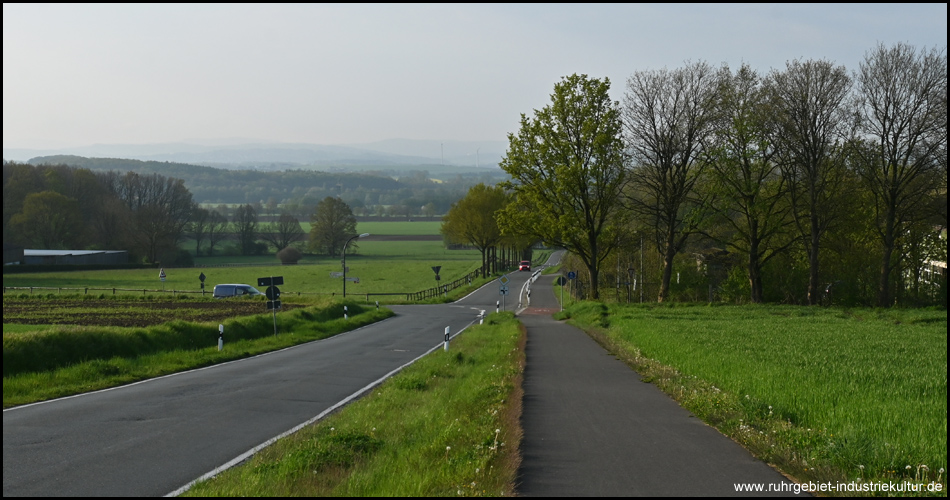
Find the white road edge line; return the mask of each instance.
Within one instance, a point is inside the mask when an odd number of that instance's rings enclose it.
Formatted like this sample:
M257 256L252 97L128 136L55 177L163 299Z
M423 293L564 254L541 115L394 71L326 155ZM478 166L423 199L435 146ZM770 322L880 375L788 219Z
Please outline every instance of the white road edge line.
M249 360L282 352L283 351L297 348L318 342L322 342L355 332L371 326L377 325L396 316L392 316L382 320L362 326L358 328L337 334L333 336L287 347L274 351L266 352L256 355L215 364L203 367L142 380L123 385L63 397L59 398L31 403L4 409L3 412L13 411L38 405L87 396L110 391L118 390L163 379L187 374L189 373L213 369L234 363L243 362Z
M311 419L281 434L270 439L183 486L165 495L167 497L176 497L187 491L198 482L211 478L243 462L261 450L281 439L295 433L304 428L320 420L335 410L345 405L381 383L403 369L436 350L443 347L444 343L440 342L418 357L395 369L330 407ZM474 321L464 327L455 334L450 336L451 339L457 336L474 323Z

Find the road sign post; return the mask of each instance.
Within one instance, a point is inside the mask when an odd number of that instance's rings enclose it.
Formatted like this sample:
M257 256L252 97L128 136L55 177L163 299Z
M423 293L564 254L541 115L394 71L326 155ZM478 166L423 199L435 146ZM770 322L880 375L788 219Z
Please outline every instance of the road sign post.
M277 336L276 312L281 306L281 302L279 299L280 291L277 285L284 285L283 276L259 277L258 280L258 286L263 287L268 287L265 291L265 295L267 299L266 306L266 310L272 310L274 327L274 335Z
M500 285L500 293L502 296L502 310L506 310L506 297L508 294L509 289L508 288L508 283L510 282L510 278L504 273L499 279Z

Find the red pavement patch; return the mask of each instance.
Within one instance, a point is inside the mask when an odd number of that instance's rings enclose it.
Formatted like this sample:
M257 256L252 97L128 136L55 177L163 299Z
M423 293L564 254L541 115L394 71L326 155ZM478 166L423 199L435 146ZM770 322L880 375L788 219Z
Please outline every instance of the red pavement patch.
M559 309L555 308L527 308L520 314L541 315L551 315L559 311Z

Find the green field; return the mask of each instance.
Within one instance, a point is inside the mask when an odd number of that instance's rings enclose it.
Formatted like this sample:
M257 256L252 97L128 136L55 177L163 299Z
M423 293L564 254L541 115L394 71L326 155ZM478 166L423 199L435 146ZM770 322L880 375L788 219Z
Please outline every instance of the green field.
M368 233L375 235L440 235L441 221L413 221L399 220L401 221L371 222L357 222L357 234ZM299 221L305 233L309 233L311 226L309 221Z
M401 221L397 222L359 222L357 225L357 232L361 234L366 233L373 235L439 235L442 223L438 221Z
M41 287L159 289L196 292L200 290L199 273L206 276L206 290L209 294L215 283L241 283L256 284L258 277L283 276L285 284L280 288L284 294L342 294L343 283L341 278L332 278L329 273L343 270L339 258L307 257L297 265L282 267L274 256L256 257L227 257L197 258L195 268L165 268L166 281L160 281L157 269L53 272L48 273L4 274L3 287ZM360 243L358 255L347 255L348 277L358 277L360 282L347 282L347 294L388 293L407 293L421 291L438 285L431 267L441 266L441 283L457 279L475 270L480 264L480 253L475 250L447 250L440 241L368 241Z
M603 328L606 343L686 407L767 460L801 480L885 479L935 479L946 482L946 475L937 476L947 465L947 311L937 310L894 310L810 308L791 306L631 306L578 303L567 310L581 326Z

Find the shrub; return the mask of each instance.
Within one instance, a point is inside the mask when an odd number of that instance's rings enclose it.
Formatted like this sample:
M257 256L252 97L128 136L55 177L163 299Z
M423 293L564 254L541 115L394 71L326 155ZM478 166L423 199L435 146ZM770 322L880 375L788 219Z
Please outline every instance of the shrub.
M277 257L283 265L292 265L297 264L303 255L301 251L293 247L287 247L277 253Z

